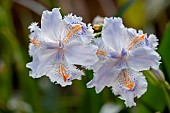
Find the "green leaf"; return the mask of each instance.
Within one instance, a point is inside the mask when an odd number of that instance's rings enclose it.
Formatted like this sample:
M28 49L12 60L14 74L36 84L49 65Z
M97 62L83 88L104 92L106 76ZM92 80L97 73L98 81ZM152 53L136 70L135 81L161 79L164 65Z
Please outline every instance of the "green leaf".
M146 94L143 95L141 99L141 103L146 106L153 112L154 112L158 111L163 112L163 109L164 111L166 104L169 109L170 107L169 108L170 103L170 98L168 94L168 90L170 89L166 88L165 84L168 82L160 80L158 78L157 79L155 74L154 76L154 73L150 71L144 71L144 75L146 76L148 82L148 86ZM168 83L167 85L169 85Z
M1 88L0 93L0 102L1 100L4 104L7 103L9 97L10 97L12 90L12 74L10 70L12 70L11 67L11 62L12 64L11 57L11 53L10 48L6 42L2 43L3 42L2 38L3 40L3 37L0 33L0 44L2 48L5 48L10 51L7 51L3 49L2 50L1 52L0 50L0 90Z
M162 64L161 64L163 68L165 75L166 79L167 77L169 82L170 80L170 63L169 65L170 61L170 56L169 52L170 44L170 23L168 23L167 26L165 33L164 31L163 39L162 40L159 48L158 51L160 54L162 58Z

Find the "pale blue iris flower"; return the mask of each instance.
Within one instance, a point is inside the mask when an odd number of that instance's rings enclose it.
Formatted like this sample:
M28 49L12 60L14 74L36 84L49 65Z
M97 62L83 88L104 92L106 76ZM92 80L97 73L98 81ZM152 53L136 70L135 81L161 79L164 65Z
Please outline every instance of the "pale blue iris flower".
M30 74L33 78L38 78L44 75L48 76L51 81L62 86L71 85L74 79L80 79L84 72L78 69L75 65L80 65L87 68L93 69L94 73L94 77L87 85L88 88L94 87L97 93L101 92L105 86L112 87L112 90L115 95L119 95L120 99L124 100L127 107L135 106L137 104L133 101L135 97L139 98L146 92L147 88L147 83L145 78L140 71L147 70L151 68L158 69L160 62L159 63L160 58L159 54L155 50L157 49L158 41L155 35L152 34L147 37L147 34L143 34L143 31L139 30L138 32L132 28L126 28L123 24L121 18L105 18L103 24L102 22L103 27L101 33L101 38L93 39L93 30L90 24L86 25L86 24L82 22L82 18L74 15L70 14L62 18L58 8L55 8L51 11L44 11L42 15L41 24L41 28L37 27L37 23L32 23L29 27L31 33L29 37L31 42L29 46L29 54L33 57L33 61L27 64L26 66L31 69Z
M43 75L47 75L50 79L51 81L61 85L62 86L70 85L72 80L75 79L81 79L81 77L84 73L75 66L73 65L79 65L88 66L93 65L98 61L98 57L96 56L96 52L98 48L97 46L90 44L91 41L93 37L93 31L91 26L90 25L86 26L87 25L82 22L82 18L70 15L66 16L65 16L63 20L62 17L60 13L58 8L54 8L51 12L49 11L44 11L42 15L41 24L41 28L37 27L37 23L33 23L29 28L31 32L30 38L31 42L29 48L29 54L33 57L33 61L27 64L27 67L31 69L30 74L33 78L37 78L42 76Z
M102 38L100 42L102 42L103 46L100 45L98 51L97 49L97 54L100 59L93 67L94 74L94 78L86 85L90 88L94 86L97 93L101 92L105 86L112 87L113 93L120 96L121 99L125 100L125 104L130 107L135 105L134 100L132 100L136 97L140 98L139 97L146 92L147 87L147 83L144 77L139 71L148 70L151 68L158 69L159 67L160 61L159 63L160 58L159 54L155 51L157 45L158 45L156 37L154 35L150 35L148 38L147 35L142 33L142 31L137 32L137 31L131 28L127 28L123 25L122 20L121 18L105 18L104 21L102 32ZM104 60L100 58L103 56Z

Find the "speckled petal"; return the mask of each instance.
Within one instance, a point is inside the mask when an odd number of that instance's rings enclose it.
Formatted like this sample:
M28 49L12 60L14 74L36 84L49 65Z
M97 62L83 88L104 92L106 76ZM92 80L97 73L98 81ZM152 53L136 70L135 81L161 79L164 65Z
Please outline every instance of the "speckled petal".
M147 83L145 78L142 74L142 73L135 71L131 69L125 69L123 70L119 73L117 81L115 81L112 85L112 90L115 95L120 95L119 98L125 101L126 106L129 107L136 106L136 102L135 104L134 99L135 97L139 98L140 97L146 92L147 88Z
M82 42L86 44L90 43L93 37L93 32L94 32L92 28L91 24L88 24L86 27L86 24L82 22L82 18L80 17L76 17L78 16L70 14L64 17L65 27L64 29L66 30L62 32L62 34L61 38L68 38L69 40L77 38L77 40L79 40L84 41ZM76 26L78 27L75 27Z
M79 79L77 80L81 80L81 76L85 74L81 71L82 70L77 69L77 67L70 64L64 61L61 61L60 63L53 66L47 75L49 77L50 81L56 83L54 84L59 84L63 87L68 86L66 85L70 85L72 84L72 80ZM64 75L68 77L64 78L63 73L60 72L59 67L61 65L65 66L64 67L64 70L66 75Z

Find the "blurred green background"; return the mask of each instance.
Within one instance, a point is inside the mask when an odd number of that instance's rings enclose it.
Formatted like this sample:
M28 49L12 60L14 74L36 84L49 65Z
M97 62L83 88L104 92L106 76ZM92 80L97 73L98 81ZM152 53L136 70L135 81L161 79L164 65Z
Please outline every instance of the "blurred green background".
M170 9L170 0L0 0L0 113L114 113L118 112L123 113L170 113L170 89L168 89L168 82L170 82ZM160 67L164 74L166 82L160 76L156 76L150 71L144 72L148 82L148 91L139 99L135 99L137 106L130 108L126 108L123 101L114 96L109 88L105 88L100 94L96 94L94 88L90 89L86 89L86 84L92 77L92 71L86 71L87 76L83 76L82 81L74 81L73 85L63 88L59 85L52 84L47 77L43 77L36 79L29 77L29 70L25 66L31 59L28 54L29 34L28 26L34 21L40 24L41 16L43 10L50 10L55 7L60 7L63 14L72 13L83 17L84 22L91 23L94 17L98 15L105 17L115 16L119 16L123 18L125 26L143 30L149 34L154 33L159 39L160 44L158 50L162 57L162 63Z

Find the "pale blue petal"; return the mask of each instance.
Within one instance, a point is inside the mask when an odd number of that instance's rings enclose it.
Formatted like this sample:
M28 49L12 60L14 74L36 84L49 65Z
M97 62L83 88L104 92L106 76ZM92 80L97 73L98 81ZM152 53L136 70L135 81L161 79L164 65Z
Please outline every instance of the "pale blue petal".
M98 93L102 91L105 86L109 86L113 83L117 76L117 73L119 73L119 70L114 69L114 66L116 62L110 61L106 61L108 62L100 63L98 64L97 68L94 68L94 77L88 84L87 82L87 87L90 88L95 87L96 93Z
M40 29L38 25L38 23L34 22L27 28L31 31L30 32L35 34L34 37L34 38L38 36L40 33ZM31 39L33 38L32 36Z
M63 87L67 86L72 84L72 81L64 81L63 77L57 74L59 73L57 73L58 69L57 66L54 66L54 68L53 66L47 74L48 78L49 76L50 81L56 84L59 84Z
M127 108L128 107L136 106L136 103L134 101L134 94L132 92L128 92L128 94L119 94L122 95L118 97L126 102L124 102Z
M137 31L136 30L132 28L128 28L127 30L128 34L130 37L131 38L135 37L137 35Z
M80 37L82 41L86 44L88 44L93 40L91 39L95 36L93 36L94 30L92 28L91 24L88 24L86 28L86 26L83 27L82 36L83 37Z
M55 41L57 42L44 42L43 45L46 45L44 46L48 49L56 49L60 47L59 42L60 41Z
M31 71L29 71L29 75L34 78L38 78L44 75L45 74L41 72L37 73L36 70L36 69L40 62L39 58L36 56L34 56L33 59L33 61L29 63L26 64L26 67L31 69Z
M135 71L131 69L125 69L121 71L117 78L117 82L116 80L112 85L112 90L115 95L119 95L119 98L125 101L126 106L129 107L136 106L136 102L135 104L134 99L135 97L139 98L140 97L146 92L147 88L147 83L145 78L142 73ZM126 85L130 83L128 82L133 82L134 86L132 86L132 89L129 89ZM126 75L125 73L126 71Z
M76 79L81 80L81 76L85 74L84 73L83 71L79 69L75 66L71 64L66 63L68 64L68 66L70 73L70 78L69 76L68 81L71 81Z
M57 74L55 69L51 69L47 75L49 77L50 81L56 84L59 84L63 87L67 86L72 84L72 81L64 81L62 76L60 76Z
M29 45L29 51L28 51L30 56L32 56L36 54L37 49L41 49L36 47L31 43Z
M82 18L80 17L76 17L78 16L70 14L64 17L64 21L68 24L82 24Z
M138 30L138 35L143 35L143 30Z
M143 31L139 30L138 32L134 29L132 28L128 28L127 30L129 37L126 38L130 40L129 41L126 45L126 49L128 49L130 44L132 44L133 41L139 36L145 35L143 33ZM130 51L134 51L132 50L140 47L144 47L147 45L146 42L147 37L146 39L147 36L145 36L145 40L139 40L131 47Z
M41 30L42 36L44 39L45 40L50 42L54 42L59 39L62 28L62 17L59 11L61 9L57 8L54 8L51 13L51 11L44 11L42 15L41 24Z
M148 43L149 47L155 50L157 49L158 41L157 37L155 35L151 34L151 36L150 34L148 38L149 44Z
M37 53L37 54L33 56L33 60L32 62L27 64L27 67L31 69L30 76L34 77L32 78L37 78L43 75L46 75L51 67L54 62L55 64L56 58L57 49L45 49L39 53Z
M119 53L121 52L122 48L126 47L129 41L129 37L128 39L129 36L127 32L127 30L122 23L122 19L120 18L114 18L114 20L111 16L111 18L106 18L104 19L104 23L102 33L102 37L103 41L105 44L106 45L110 47L115 51Z
M60 38L64 38L67 34L71 28L72 27L77 24L81 25L81 30L73 34L70 38L70 39L77 38L77 39L82 41L87 44L90 43L93 37L93 32L94 32L91 25L89 23L87 27L86 24L82 22L82 18L80 17L75 16L77 15L72 16L72 14L68 14L70 15L64 17L64 22L66 23L65 27L67 28L64 28L64 32L62 33L62 37Z
M74 40L75 41L71 41L67 46L66 44L65 57L66 59L69 63L74 64L85 66L93 65L98 61L98 57L96 56L96 52L98 48L97 46L93 45L85 45L82 43L78 41Z
M127 62L129 66L130 67L137 71L148 70L151 68L149 67L155 68L153 69L158 69L160 64L159 59L160 61L160 57L158 53L152 49L147 47L143 47L145 48L139 48L135 49L132 53L133 54L128 56L128 60Z
M80 70L76 68L76 66L70 64L64 61L62 61L58 64L57 64L51 68L49 72L47 74L48 78L49 76L50 81L56 83L54 84L59 84L63 87L68 86L66 85L70 85L72 84L72 80L79 79L77 80L81 80L81 76L85 74ZM61 64L65 66L65 70L67 74L68 75L70 76L64 81L63 77L64 76L60 75L59 70L59 64Z

